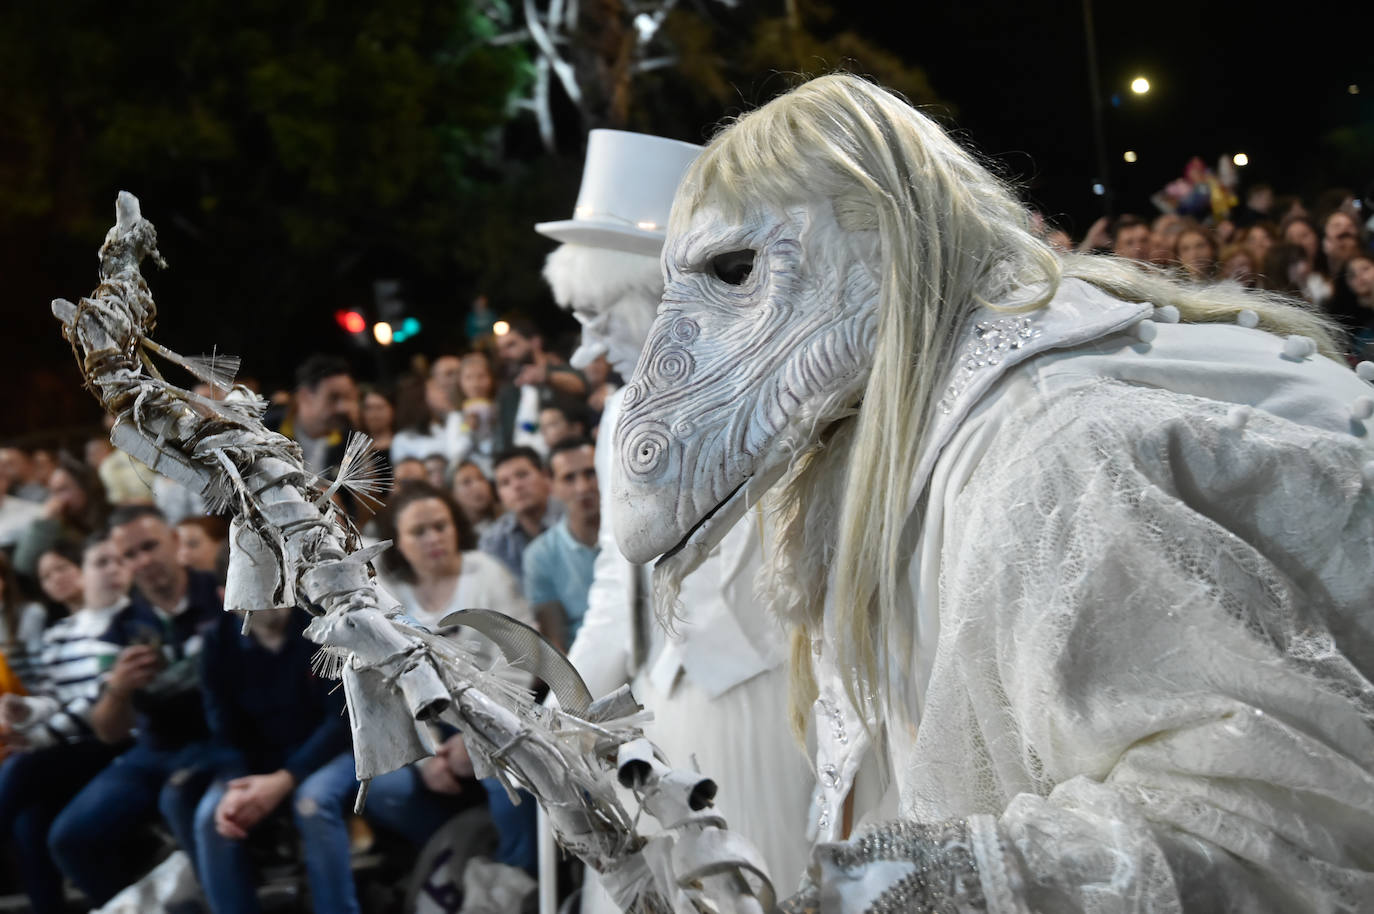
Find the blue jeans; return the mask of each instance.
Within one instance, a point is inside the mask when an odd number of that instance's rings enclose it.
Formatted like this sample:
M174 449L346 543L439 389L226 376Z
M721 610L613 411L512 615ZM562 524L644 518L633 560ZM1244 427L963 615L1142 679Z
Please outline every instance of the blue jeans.
M211 749L207 743L196 743L173 750L154 749L141 743L118 757L85 786L57 817L48 835L49 849L58 868L85 894L93 906L101 906L141 874L133 870L122 853L128 834L153 820L159 807L159 798L175 774L206 768Z
M48 832L53 821L67 804L88 782L111 762L118 752L114 748L92 740L12 755L0 768L0 836L12 837L19 861L22 879L33 910L38 914L63 911L65 907L61 874L54 864L48 849Z
M429 790L413 766L408 766L373 779L370 783L363 815L369 823L397 833L419 848L450 818L471 802L472 797L442 795ZM533 875L537 869L535 802L529 794L520 790L521 804L514 806L496 779L486 779L481 782L485 789L490 813L499 835L497 861L521 868ZM358 785L351 755L342 755L311 775L302 786L310 785L321 814L351 808Z
M290 803L305 860L305 872L311 886L311 896L318 914L350 913L359 910L350 862L348 828L342 804L338 804L334 780L327 771L336 763L353 771L353 756L346 753L303 780L291 796ZM245 841L225 837L214 829L214 814L230 782L243 771L223 770L193 802L187 793L178 804L164 803L164 814L180 816L181 822L172 829L187 833L187 851L195 861L195 869L214 914L253 914L258 910L257 879Z

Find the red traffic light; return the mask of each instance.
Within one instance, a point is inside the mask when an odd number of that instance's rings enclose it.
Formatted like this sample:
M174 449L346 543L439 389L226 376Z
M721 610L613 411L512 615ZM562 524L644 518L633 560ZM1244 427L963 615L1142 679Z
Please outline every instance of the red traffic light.
M335 319L343 329L352 334L362 334L366 329L366 320L358 311L335 311Z

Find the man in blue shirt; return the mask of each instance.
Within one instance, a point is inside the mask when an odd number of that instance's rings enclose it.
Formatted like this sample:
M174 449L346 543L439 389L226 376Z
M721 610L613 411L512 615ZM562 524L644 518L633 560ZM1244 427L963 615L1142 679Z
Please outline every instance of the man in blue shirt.
M121 650L89 721L101 741L114 745L135 736L135 745L94 778L56 818L48 838L57 865L98 908L138 875L124 855L130 833L157 817L159 795L175 773L201 765L208 750L206 721L199 686L199 660L203 632L221 619L222 605L215 576L182 567L176 560L178 537L159 510L142 504L118 508L109 519L115 545L130 565L138 592L151 607L139 621L138 642Z
M523 555L531 541L553 525L562 515L562 504L550 499L550 485L539 454L529 447L518 446L499 454L493 464L497 494L507 512L493 522L479 539L478 549L501 560L518 581L523 578Z
M588 594L599 549L600 496L594 461L594 446L585 438L566 438L553 446L549 460L553 496L566 507L564 517L528 545L523 560L523 582L526 597L552 640L564 651L572 643L587 609Z

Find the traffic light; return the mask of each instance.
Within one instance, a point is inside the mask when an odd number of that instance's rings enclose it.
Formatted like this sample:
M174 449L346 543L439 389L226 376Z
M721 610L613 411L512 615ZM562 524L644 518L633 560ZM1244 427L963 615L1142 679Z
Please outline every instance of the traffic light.
M355 335L364 333L367 328L367 321L360 312L353 310L340 310L335 312L336 322L347 332Z

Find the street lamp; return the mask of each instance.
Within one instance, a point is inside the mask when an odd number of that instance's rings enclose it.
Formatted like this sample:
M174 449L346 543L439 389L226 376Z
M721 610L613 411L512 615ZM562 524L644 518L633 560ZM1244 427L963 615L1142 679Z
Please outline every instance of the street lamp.
M1233 162L1236 166L1241 167L1248 165L1248 156L1242 152L1240 153L1236 153L1233 157Z
M1132 80L1130 85L1131 91L1138 95L1144 95L1150 91L1150 82L1143 76L1138 76Z

